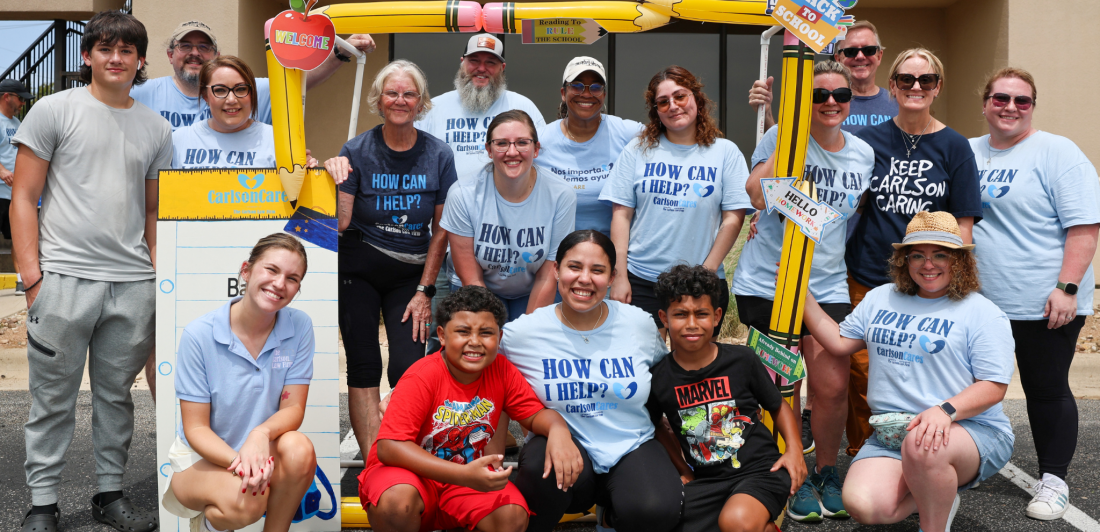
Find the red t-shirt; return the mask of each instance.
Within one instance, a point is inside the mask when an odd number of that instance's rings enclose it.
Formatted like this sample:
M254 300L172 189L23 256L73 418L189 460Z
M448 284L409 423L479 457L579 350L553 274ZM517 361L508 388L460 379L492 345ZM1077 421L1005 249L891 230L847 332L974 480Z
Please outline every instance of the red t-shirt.
M486 444L491 440L503 409L512 419L527 419L545 408L524 377L504 356L498 355L475 382L465 385L457 382L447 369L440 351L416 362L406 371L394 389L376 440L413 441L432 455L460 464L469 463L481 457ZM370 450L367 462L368 471L379 465L375 443Z

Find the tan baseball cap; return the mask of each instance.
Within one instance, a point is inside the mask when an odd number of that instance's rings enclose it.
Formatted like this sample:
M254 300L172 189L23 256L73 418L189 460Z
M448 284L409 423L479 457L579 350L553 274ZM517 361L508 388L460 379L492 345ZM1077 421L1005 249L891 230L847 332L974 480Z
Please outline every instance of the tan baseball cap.
M193 20L179 24L173 32L171 39L172 44L178 41L190 32L200 32L207 36L216 50L218 46L217 40L209 26L200 21Z
M478 52L487 52L495 55L502 61L504 61L504 42L496 36L491 34L486 33L472 36L469 40L463 55L465 57Z

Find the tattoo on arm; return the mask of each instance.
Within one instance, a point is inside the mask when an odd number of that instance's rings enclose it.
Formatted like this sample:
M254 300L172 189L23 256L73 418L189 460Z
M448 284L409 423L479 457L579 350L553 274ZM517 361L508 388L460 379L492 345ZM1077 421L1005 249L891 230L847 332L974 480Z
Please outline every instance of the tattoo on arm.
M284 391L281 396L281 400L286 400L290 397L291 393L290 395L289 391Z

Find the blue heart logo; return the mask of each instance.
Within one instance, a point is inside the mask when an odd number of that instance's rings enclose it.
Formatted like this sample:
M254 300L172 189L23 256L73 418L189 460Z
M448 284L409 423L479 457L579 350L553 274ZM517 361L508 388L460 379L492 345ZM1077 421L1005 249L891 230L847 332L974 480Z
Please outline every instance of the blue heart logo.
M638 386L636 382L633 382L626 386L625 387L618 383L614 383L613 388L614 393L620 398L624 400L628 400L636 394ZM624 390L630 392L624 396Z
M920 347L929 354L935 354L941 351L945 346L945 340L938 340L934 342L930 341L927 336L923 335L919 339Z
M990 197L995 199L1000 198L1004 196L1009 192L1010 186L1003 186L999 187L991 184L988 188L988 193Z
M697 183L693 185L693 190L696 195L702 198L707 197L713 193L715 189L713 185L709 185L704 187Z
M238 174L238 180L241 185L247 189L254 189L259 187L264 181L264 174L257 174L254 178L250 178L245 174ZM251 180L253 183L249 184Z
M851 194L848 194L847 197L850 208L856 208L858 205L859 201L859 197L855 195Z
M544 250L540 249L533 255L528 252L522 252L522 258L528 263L533 263L538 261L542 259L544 255Z
M399 217L397 216L392 216L392 219L394 223L399 225L404 224L407 220L407 215L403 215Z

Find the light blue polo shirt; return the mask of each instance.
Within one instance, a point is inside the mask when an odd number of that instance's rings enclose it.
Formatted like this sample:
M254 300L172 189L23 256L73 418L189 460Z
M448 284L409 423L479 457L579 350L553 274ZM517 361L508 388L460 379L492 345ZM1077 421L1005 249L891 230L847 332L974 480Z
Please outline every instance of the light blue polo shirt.
M230 328L229 315L230 306L242 298L238 297L187 325L183 332L177 354L174 380L177 398L186 401L210 404L210 428L235 450L239 450L250 432L277 412L283 387L287 385L309 384L313 373L314 339L312 320L307 314L297 309L287 308L278 311L275 325L259 356L255 360ZM177 426L177 435L187 444L181 421Z

